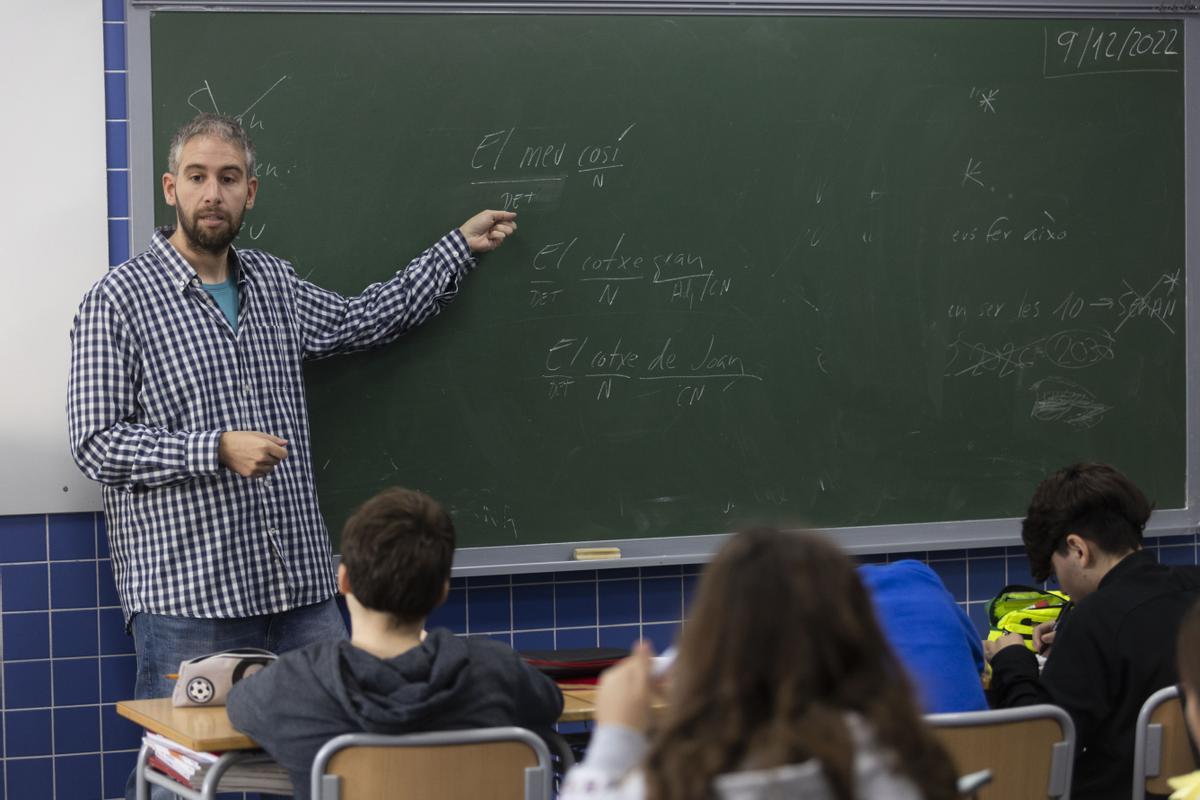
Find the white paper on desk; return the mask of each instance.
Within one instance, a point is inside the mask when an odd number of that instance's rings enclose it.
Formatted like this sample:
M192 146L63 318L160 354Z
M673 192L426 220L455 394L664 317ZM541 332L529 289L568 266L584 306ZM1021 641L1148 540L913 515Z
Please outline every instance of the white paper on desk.
M195 760L197 764L206 763L210 764L216 762L219 756L217 754L205 751L195 751L178 742L156 733L147 731L145 735L145 740L156 751L161 748Z

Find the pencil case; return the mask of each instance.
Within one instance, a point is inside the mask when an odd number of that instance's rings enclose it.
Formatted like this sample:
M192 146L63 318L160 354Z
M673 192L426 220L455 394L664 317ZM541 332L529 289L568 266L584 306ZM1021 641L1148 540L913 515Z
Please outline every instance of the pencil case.
M231 687L240 680L273 663L279 657L270 651L254 648L237 648L194 658L181 663L172 696L173 707L202 706L224 706Z

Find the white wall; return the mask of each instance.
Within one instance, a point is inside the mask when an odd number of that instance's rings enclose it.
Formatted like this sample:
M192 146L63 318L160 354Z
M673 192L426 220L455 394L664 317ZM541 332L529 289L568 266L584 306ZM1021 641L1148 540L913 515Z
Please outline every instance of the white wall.
M69 334L74 312L83 293L107 268L106 177L103 68L102 7L100 0L52 0L26 3L0 27L0 94L5 108L0 118L0 253L0 484L0 515L99 509L99 489L76 470L67 448L65 397L69 357Z

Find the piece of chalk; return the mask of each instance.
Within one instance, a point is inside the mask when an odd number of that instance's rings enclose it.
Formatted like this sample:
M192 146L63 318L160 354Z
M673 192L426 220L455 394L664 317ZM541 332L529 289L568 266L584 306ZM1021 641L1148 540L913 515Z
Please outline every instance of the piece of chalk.
M621 548L613 547L594 547L592 548L576 548L573 550L572 559L578 561L587 560L621 559Z

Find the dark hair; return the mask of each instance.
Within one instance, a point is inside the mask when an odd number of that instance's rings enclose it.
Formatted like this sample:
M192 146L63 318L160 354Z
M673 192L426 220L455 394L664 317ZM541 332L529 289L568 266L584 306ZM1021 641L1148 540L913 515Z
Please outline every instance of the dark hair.
M342 558L354 596L364 607L392 614L400 623L411 624L425 619L442 600L445 583L449 578L456 544L453 522L437 502L422 492L394 486L374 496L354 512L343 529Z
M705 570L680 640L669 703L646 760L646 780L652 800L686 800L711 796L711 780L723 773L748 769L763 769L817 759L837 800L855 798L855 742L846 714L858 715L894 770L909 777L927 800L956 798L955 770L948 755L921 720L909 681L881 631L870 599L851 562L837 547L816 534L783 532L760 527L735 535Z
M1189 702L1196 698L1200 690L1200 601L1193 604L1181 620L1176 643L1176 656L1179 681L1190 694Z
M1033 577L1040 581L1046 580L1052 572L1051 554L1066 552L1065 536L1074 533L1094 544L1103 552L1112 555L1121 555L1141 548L1144 528L1153 508L1144 495L1122 472L1107 464L1074 464L1043 480L1036 489L1022 524L1022 537L1028 556Z

